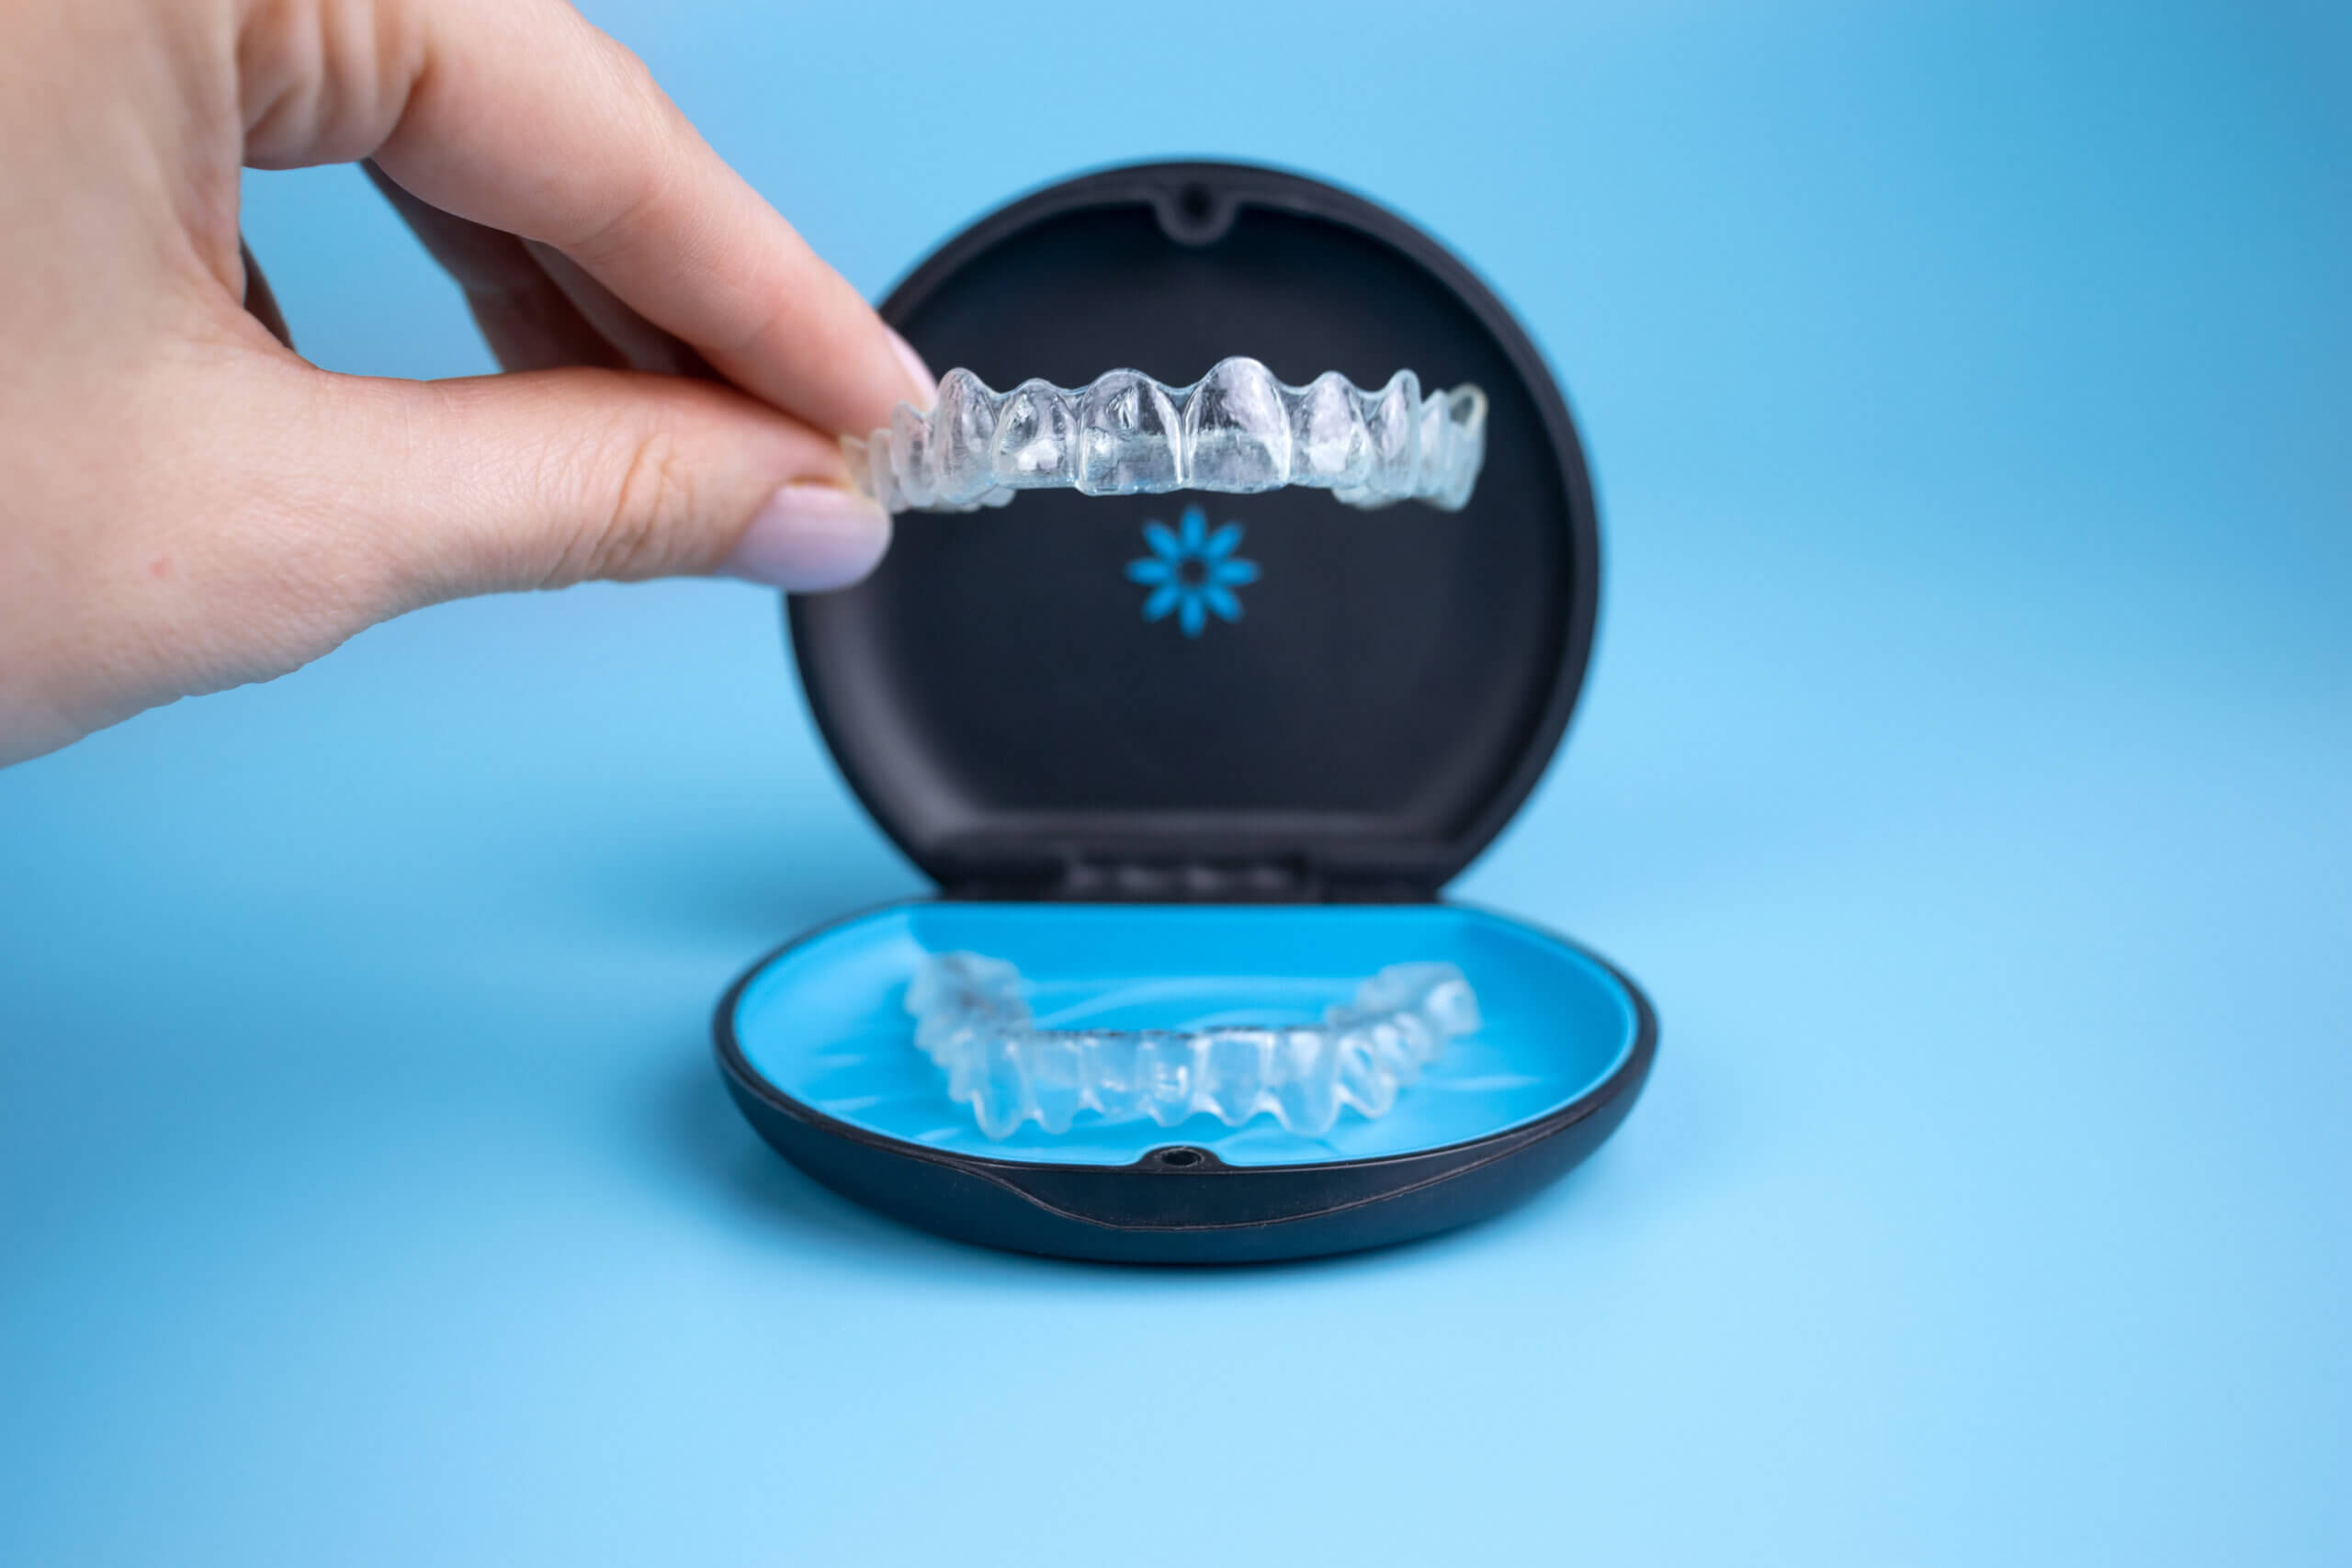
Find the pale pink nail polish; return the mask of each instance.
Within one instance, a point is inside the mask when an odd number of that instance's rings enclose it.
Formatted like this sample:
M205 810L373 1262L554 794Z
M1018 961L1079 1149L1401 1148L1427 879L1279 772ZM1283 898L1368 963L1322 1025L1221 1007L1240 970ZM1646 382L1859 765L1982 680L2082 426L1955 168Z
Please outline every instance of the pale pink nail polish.
M937 379L914 349L894 330L886 325L885 330L903 367L914 382L919 395L913 400L918 408L928 410L935 403L937 396Z
M889 515L873 500L834 486L804 482L780 488L755 515L735 549L718 572L796 592L821 592L851 585L867 576L884 555L892 535Z

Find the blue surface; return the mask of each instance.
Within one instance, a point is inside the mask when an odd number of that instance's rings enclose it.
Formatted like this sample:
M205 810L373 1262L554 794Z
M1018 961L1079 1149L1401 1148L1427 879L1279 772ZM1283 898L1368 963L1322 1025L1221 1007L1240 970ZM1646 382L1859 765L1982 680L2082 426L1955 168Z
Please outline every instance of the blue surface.
M765 964L736 1001L731 1019L743 1059L771 1085L824 1114L879 1134L978 1157L1123 1166L1175 1141L1208 1148L1227 1165L1274 1165L1385 1156L1463 1143L1532 1121L1590 1093L1633 1053L1637 1027L1634 1000L1602 964L1527 926L1462 908L1101 908L933 902L877 911L832 929ZM926 953L978 952L1017 966L1044 1028L1193 1029L1222 1024L1311 1024L1377 970L1395 963L1442 962L1460 967L1476 990L1483 1027L1454 1043L1376 1120L1348 1111L1321 1137L1289 1133L1265 1115L1230 1128L1204 1112L1168 1129L1147 1118L1107 1123L1090 1111L1059 1136L1030 1122L1001 1141L982 1134L970 1107L949 1099L945 1077L916 1046L905 1000L908 983Z
M872 1219L793 1174L734 1115L707 1060L707 1010L743 964L797 931L920 888L842 791L798 710L770 600L727 583L589 591L443 608L371 634L290 681L166 710L0 778L0 1562L71 1564L1220 1562L2342 1564L2352 1550L2352 73L2340 7L1600 5L1486 13L1213 4L1014 29L988 6L698 7L602 6L717 141L869 291L1003 195L1088 163L1184 151L1282 159L1375 192L1476 259L1562 367L1601 481L1610 573L1589 702L1541 793L1457 891L1595 943L1658 999L1667 1043L1641 1107L1591 1164L1498 1223L1385 1255L1245 1273L1120 1271L979 1254ZM348 170L254 178L248 227L307 348L338 368L443 375L483 365L454 299Z

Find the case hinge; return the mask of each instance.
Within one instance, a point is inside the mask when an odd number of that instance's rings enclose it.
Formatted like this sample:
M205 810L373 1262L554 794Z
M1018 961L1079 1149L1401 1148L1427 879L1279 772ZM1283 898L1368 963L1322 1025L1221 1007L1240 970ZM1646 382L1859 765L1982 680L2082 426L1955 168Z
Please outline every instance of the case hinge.
M951 898L983 900L1168 903L1387 903L1429 901L1430 891L1400 880L1358 874L1336 877L1299 856L1242 860L1074 858L1057 866L997 871L949 884L943 891Z

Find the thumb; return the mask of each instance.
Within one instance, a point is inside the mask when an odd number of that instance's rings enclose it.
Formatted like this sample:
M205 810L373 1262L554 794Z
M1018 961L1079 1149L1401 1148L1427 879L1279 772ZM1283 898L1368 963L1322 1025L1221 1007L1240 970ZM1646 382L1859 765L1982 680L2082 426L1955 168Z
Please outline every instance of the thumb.
M715 383L606 370L563 369L431 383L335 378L334 397L311 402L310 470L332 483L355 541L384 567L404 607L476 593L675 575L726 574L801 592L843 587L865 577L889 544L890 520L877 503L851 491L836 441L744 395Z

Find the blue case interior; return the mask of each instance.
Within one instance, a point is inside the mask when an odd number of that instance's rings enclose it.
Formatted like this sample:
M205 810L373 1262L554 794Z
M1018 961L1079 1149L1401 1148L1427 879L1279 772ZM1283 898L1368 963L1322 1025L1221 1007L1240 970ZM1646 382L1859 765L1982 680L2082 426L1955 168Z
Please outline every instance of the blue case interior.
M734 1037L748 1065L777 1089L826 1116L884 1137L978 1158L1123 1167L1171 1144L1207 1148L1230 1167L1314 1164L1414 1153L1478 1139L1540 1119L1590 1092L1623 1066L1636 1043L1637 1010L1625 985L1606 966L1566 942L1495 915L1457 907L1228 907L933 902L889 907L828 929L769 959L746 981L732 1008ZM1047 1134L1032 1122L1003 1141L983 1136L969 1109L947 1098L944 1075L917 1048L903 1001L908 982L925 953L970 950L1013 962L1030 983L1037 1021L1047 1027L1192 1028L1216 1023L1311 1021L1385 964L1447 961L1463 969L1478 995L1485 1027L1454 1043L1377 1120L1348 1111L1326 1137L1296 1135L1265 1116L1233 1128L1204 1113L1169 1129L1146 1119L1107 1125L1089 1111L1064 1135Z

